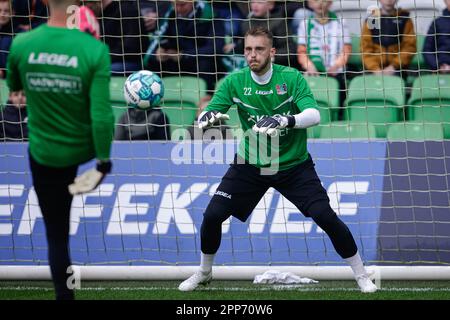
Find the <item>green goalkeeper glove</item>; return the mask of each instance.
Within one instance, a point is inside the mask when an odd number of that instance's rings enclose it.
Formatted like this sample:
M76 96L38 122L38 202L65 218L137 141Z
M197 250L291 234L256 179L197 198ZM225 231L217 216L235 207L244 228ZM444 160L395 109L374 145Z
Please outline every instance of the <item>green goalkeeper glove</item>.
M111 161L101 161L97 162L96 168L91 169L85 172L79 176L75 178L74 182L68 186L69 192L73 195L75 195L89 192L93 190L98 187L103 180L107 174L111 172L112 165Z

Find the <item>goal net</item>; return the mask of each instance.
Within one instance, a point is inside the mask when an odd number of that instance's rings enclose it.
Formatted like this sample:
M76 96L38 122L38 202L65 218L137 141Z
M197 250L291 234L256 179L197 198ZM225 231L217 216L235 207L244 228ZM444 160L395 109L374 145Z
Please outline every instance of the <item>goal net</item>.
M70 226L72 262L92 278L130 279L134 278L181 279L190 273L200 261L200 227L204 211L234 156L243 133L240 129L237 105L230 108L230 120L198 139L189 140L199 108L216 91L225 75L245 66L243 51L243 31L255 20L274 28L274 43L279 46L275 60L303 71L318 103L322 121L316 128L308 129L308 148L316 164L316 169L329 196L331 206L352 232L366 265L374 268L386 267L384 276L394 278L449 278L450 241L450 74L436 68L450 53L438 49L444 35L429 26L443 13L444 1L399 1L398 6L409 11L400 16L383 19L384 10L378 1L360 0L334 0L329 10L328 21L321 24L314 12L300 1L276 1L269 11L270 21L257 15L267 5L265 1L196 1L189 10L189 1L180 2L176 10L171 1L114 1L107 7L96 1L100 8L98 15L102 40L110 46L112 59L111 101L116 119L116 130L124 129L128 136L114 142L112 154L113 171L94 192L73 198ZM334 279L351 277L351 271L336 253L327 235L310 219L304 217L294 205L273 189L269 189L245 224L232 217L223 224L221 245L214 263L219 277L234 279L250 278L267 269L289 270L310 277ZM0 80L1 113L0 128L0 278L49 278L45 230L28 166L26 118L7 119L7 108L13 106L5 80ZM132 125L123 96L123 84L127 75L142 68L159 73L165 86L165 94L159 110L166 114L165 123L153 123L149 113L144 122ZM362 52L363 42L378 48L387 44L400 49L390 53L409 60L391 73L372 72L366 56L379 58L382 54ZM346 65L335 72L327 71L327 61L343 52L345 46L352 46ZM317 75L304 70L298 51L303 44L308 63L321 62L325 69L316 68ZM165 128L172 138L151 138L155 131ZM31 24L38 14L29 7L23 17ZM389 18L401 26L392 34L382 34L392 31L386 23ZM148 137L134 141L132 134L145 131ZM21 128L19 136L8 136L11 127ZM373 33L362 35L364 25L371 24ZM404 48L405 38L413 44L414 52ZM0 32L2 36L16 36L15 32ZM210 140L228 128L221 139ZM93 165L89 163L80 167L80 173Z

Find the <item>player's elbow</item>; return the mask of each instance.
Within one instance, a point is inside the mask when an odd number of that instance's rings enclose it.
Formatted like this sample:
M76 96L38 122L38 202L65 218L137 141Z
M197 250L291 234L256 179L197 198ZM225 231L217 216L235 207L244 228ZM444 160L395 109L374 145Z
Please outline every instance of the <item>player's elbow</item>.
M320 124L321 119L320 112L316 109L311 108L310 111L311 112L312 126L315 126Z
M296 123L295 127L305 129L314 126L318 125L320 122L320 114L318 110L314 108L308 108L301 112L301 113L294 116L296 121Z

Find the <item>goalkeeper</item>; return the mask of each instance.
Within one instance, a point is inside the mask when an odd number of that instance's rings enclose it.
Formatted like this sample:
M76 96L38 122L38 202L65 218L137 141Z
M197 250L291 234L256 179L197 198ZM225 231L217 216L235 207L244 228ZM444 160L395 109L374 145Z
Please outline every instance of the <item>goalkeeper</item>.
M7 71L8 86L12 92L24 90L27 98L28 110L29 144L29 159L33 183L44 220L48 245L48 256L52 279L55 287L56 299L74 299L74 292L67 269L71 264L69 252L69 228L70 212L73 195L90 191L97 187L103 178L111 169L110 154L114 125L112 109L109 100L110 60L108 47L88 34L76 29L67 29L68 6L76 4L77 0L49 0L50 16L48 22L29 32L18 35L13 41L8 58ZM75 179L79 165L94 158L98 159L96 168L88 171Z
M313 219L329 236L337 253L348 262L354 272L355 278L362 292L375 292L377 288L368 277L353 237L349 229L337 216L330 206L328 197L314 168L314 163L307 150L307 139L306 128L317 125L320 121L320 115L316 107L316 103L306 82L298 70L271 63L276 51L272 46L272 34L267 29L257 28L248 31L245 36L244 55L249 66L228 76L221 85L208 106L198 117L199 128L210 126L219 119L228 119L226 113L232 104L236 104L243 129L247 130L234 162L227 171L205 211L201 227L201 261L199 270L178 286L180 291L192 291L202 284L211 282L213 261L221 241L221 224L232 215L245 222L257 204L269 188L273 187L294 204L304 215ZM278 156L268 159L261 148L252 148L251 139L260 139L267 138L266 146L278 144Z

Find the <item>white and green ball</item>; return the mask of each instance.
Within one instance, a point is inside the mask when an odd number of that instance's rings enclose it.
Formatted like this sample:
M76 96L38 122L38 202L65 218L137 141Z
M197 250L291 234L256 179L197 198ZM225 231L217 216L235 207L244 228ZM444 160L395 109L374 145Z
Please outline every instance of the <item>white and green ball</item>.
M158 75L148 70L141 70L130 75L125 82L124 87L124 96L128 105L139 109L146 109L158 106L164 95L164 84Z

